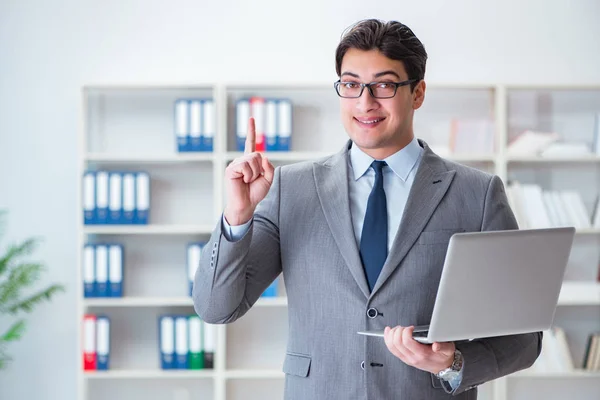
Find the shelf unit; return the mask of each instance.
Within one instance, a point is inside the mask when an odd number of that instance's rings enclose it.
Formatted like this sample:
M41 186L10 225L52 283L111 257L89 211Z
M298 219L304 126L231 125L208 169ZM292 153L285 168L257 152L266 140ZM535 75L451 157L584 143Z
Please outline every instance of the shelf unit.
M234 147L234 100L246 95L280 96L290 98L294 106L294 133L291 152L270 152L266 155L276 165L321 158L338 151L347 138L339 120L338 100L330 83L301 84L297 83L283 84L234 83L230 84L150 85L90 85L82 88L78 178L87 169L130 170L149 170L152 181L151 224L144 226L87 226L82 224L81 180L77 180L78 194L78 282L82 282L80 269L83 244L89 241L121 241L125 243L125 298L83 299L83 289L79 288L76 319L80 322L85 312L104 313L114 316L112 341L121 340L131 347L125 357L115 359L115 368L108 371L84 372L81 367L81 327L78 333L78 399L97 400L102 387L93 382L108 382L119 400L120 385L125 385L122 396L131 395L138 397L158 384L157 389L181 399L194 398L197 394L207 399L222 400L248 399L239 393L254 393L255 381L269 381L274 388L266 397L279 399L284 375L281 371L286 331L287 300L284 296L260 299L252 310L238 323L217 327L217 346L214 369L197 371L165 371L158 369L158 348L155 316L166 311L193 313L192 301L186 292L184 245L191 240L207 240L219 218L225 201L224 172L226 164L242 154ZM450 112L469 118L473 113L493 119L495 152L488 154L447 154L446 158L494 173L506 182L516 170L566 168L585 168L600 171L600 157L568 158L508 157L506 144L513 128L512 112L514 92L591 91L600 99L600 86L527 86L484 84L467 85L430 83L424 107L416 112L422 119L415 127L417 137L430 119L446 122ZM213 153L176 153L173 129L173 102L177 97L211 97L215 100L216 130ZM480 399L507 400L512 382L538 378L561 379L587 379L600 387L600 373L577 370L568 373L535 374L523 371L483 386ZM248 363L236 355L238 345L233 342L248 328L260 338L260 323L267 321L277 325L273 342L262 339L252 345L270 347L270 358L262 358L256 368L248 369ZM600 307L600 283L567 281L563 285L559 301L560 308ZM600 229L578 230L576 240L598 252L600 248ZM130 324L131 331L114 327L116 323ZM599 178L595 190L600 191ZM240 357L252 355L242 352Z

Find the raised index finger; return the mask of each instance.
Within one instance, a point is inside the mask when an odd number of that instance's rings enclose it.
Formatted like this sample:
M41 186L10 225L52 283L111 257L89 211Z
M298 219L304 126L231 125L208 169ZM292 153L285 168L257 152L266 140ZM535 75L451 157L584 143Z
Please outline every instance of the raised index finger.
M248 129L245 144L244 154L249 154L255 152L256 146L256 134L255 121L253 117L250 117L248 123Z

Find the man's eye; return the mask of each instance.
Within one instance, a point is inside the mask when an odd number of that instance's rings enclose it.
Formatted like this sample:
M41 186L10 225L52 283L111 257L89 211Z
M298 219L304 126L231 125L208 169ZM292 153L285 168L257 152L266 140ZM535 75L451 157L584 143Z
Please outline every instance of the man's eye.
M383 83L379 83L375 86L378 88L382 89L386 89L391 87L391 84L389 83L381 82Z
M345 88L350 89L355 89L359 87L360 85L356 83L350 82L345 82L344 84Z

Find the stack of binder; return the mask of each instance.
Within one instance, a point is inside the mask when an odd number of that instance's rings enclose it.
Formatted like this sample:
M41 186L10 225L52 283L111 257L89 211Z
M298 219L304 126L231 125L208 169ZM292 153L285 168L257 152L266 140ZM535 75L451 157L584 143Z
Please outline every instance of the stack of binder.
M110 319L105 316L90 314L85 314L83 322L83 369L86 371L109 370L110 366Z
M254 116L256 131L256 151L290 151L291 146L292 124L292 104L290 100L286 99L265 98L263 97L254 96L249 98L244 98L237 101L236 106L236 125L237 147L238 151L244 151L245 143L247 133L248 119Z
M84 244L82 272L85 298L102 297L123 297L123 246L120 244L89 244Z
M174 120L177 152L212 152L215 133L216 131L214 101L206 98L188 99L183 98L175 100L174 113Z
M165 370L180 369L210 369L214 368L214 356L216 341L216 326L208 324L203 321L196 315L163 315L159 317L159 348L161 369Z
M84 221L85 225L96 224L149 224L150 198L150 178L148 172L127 172L101 171L85 171L83 178L83 197Z
M204 242L193 242L188 244L187 249L187 271L189 291L189 296L192 296L193 292L193 288L194 278L199 265L202 250L206 243Z

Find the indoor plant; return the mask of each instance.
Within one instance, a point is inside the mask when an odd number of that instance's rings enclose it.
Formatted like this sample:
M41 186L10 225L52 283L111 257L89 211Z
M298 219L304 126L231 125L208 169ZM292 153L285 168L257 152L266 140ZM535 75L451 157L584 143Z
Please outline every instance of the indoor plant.
M26 323L21 313L30 313L39 302L50 300L57 292L65 290L62 285L54 284L44 289L35 289L31 287L40 277L45 268L44 264L36 261L27 261L26 256L32 255L40 239L30 238L20 243L13 244L5 248L0 246L0 369L2 369L10 359L6 351L8 344L18 340L24 335ZM6 212L0 209L0 240L4 230ZM22 294L27 289L27 295Z

